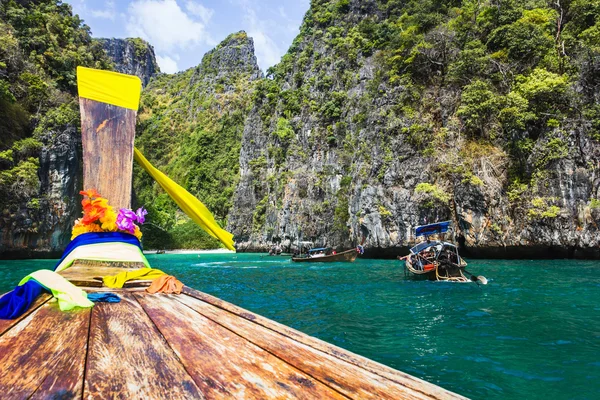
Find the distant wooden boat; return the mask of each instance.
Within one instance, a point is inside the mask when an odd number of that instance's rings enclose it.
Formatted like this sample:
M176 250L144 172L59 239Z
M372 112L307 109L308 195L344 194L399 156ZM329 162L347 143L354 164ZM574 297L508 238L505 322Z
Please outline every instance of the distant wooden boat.
M297 262L352 262L356 259L359 252L357 249L351 249L343 251L338 253L334 252L331 248L318 248L316 249L311 249L305 257L292 257L292 261Z
M465 270L467 263L459 254L458 249L455 244L441 240L433 240L429 237L436 234L441 235L447 232L450 226L450 221L445 221L417 227L415 231L416 237L425 236L425 240L412 247L409 254L403 257L398 257L401 261L405 261L405 272L416 279L425 279L435 281L468 282L472 281L487 284L487 279L482 276L474 276ZM464 275L470 275L470 278Z

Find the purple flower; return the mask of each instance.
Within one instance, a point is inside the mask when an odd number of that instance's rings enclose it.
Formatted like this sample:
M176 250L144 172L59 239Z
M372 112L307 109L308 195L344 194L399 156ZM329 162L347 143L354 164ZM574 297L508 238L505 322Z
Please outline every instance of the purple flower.
M137 219L136 214L132 210L126 209L120 209L117 218L116 222L117 226L120 230L126 231L132 235L135 231L135 227L134 223Z
M141 207L137 209L136 213L135 213L137 218L136 218L138 223L143 224L145 221L145 216L149 213L142 207Z

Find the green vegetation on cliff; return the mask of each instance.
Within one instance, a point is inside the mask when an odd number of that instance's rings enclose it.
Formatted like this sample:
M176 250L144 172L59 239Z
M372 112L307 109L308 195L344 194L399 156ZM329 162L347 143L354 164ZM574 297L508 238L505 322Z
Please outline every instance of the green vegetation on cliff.
M71 6L55 0L43 0L22 2L10 0L0 2L0 199L6 214L14 212L31 200L40 196L39 157L42 146L52 140L52 135L68 126L79 126L78 106L76 96L76 66L80 65L103 69L110 68L111 64L101 47L92 41L88 27L77 16L72 14Z
M314 192L312 199L291 196L285 185L268 183L255 192L255 198L273 206L262 211L275 225L261 228L253 240L291 234L287 231L269 233L282 223L281 217L286 201L303 203L314 219L335 213L336 219L310 234L336 242L357 240L365 214L360 209L361 190L377 182L390 198L375 198L389 210L396 206L392 196L406 189L412 203L420 203L414 214L404 209L380 218L388 224L382 228L394 232L430 219L453 218L462 222L461 212L477 212L494 221L497 215L485 215L490 210L457 208L450 200L469 192L479 200L467 201L468 207L486 207L483 198L503 200L519 185L522 202L511 202L513 217L522 220L533 217L547 221L559 217L560 206L535 199L552 198L551 188L559 184L561 164L569 159L588 169L576 150L589 139L600 140L599 80L600 64L600 0L551 1L547 0L390 0L313 0L295 40L279 64L269 69L266 78L258 83L253 102L261 123L269 151L251 156L266 157L262 171L252 171L252 175L299 177L332 184L333 188ZM244 226L253 222L235 210L234 233L243 232ZM351 184L343 189L347 196L339 196L335 183L341 175L351 177ZM427 174L408 186L400 170ZM589 192L581 198L566 198L552 203L575 204L594 194ZM346 221L340 221L342 207L351 211ZM332 236L332 232L341 234L349 226L350 236ZM402 164L409 158L421 168ZM302 154L314 155L308 164Z
M239 178L239 156L244 122L249 109L253 79L260 74L254 56L252 43L243 31L231 35L204 57L201 65L178 74L157 76L143 91L136 138L136 144L157 167L200 199L213 213L218 221L224 225L232 203L232 197ZM209 248L218 247L218 242L205 233L186 217L159 187L153 183L143 170L136 168L134 182L136 202L149 209L149 220L153 223L144 228L145 246L151 248Z

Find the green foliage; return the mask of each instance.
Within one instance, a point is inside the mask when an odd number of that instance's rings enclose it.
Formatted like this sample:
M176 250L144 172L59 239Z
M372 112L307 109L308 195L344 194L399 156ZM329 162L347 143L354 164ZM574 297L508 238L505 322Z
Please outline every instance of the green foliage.
M392 215L391 211L388 210L388 209L381 205L378 205L378 211L381 217L385 219L391 217Z
M528 185L523 183L518 180L517 180L512 183L508 189L507 194L508 197L511 202L515 202L521 200L523 195L527 190L528 189Z
M551 137L545 144L541 150L535 162L535 166L540 169L546 168L552 161L564 158L568 156L569 152L568 144L560 137Z
M423 194L420 197L420 203L423 208L433 208L437 205L447 205L451 198L450 194L446 193L443 189L434 184L424 182L418 184L415 188L415 194Z
M595 198L591 198L589 203L589 207L592 209L600 209L600 200Z
M529 218L534 219L553 219L559 216L560 212L562 211L560 207L554 205L550 205L549 202L553 200L539 197L531 199L531 205L529 209L527 214Z
M5 169L11 168L14 164L14 161L13 150L11 149L3 151L0 151L0 170Z
M528 101L532 110L538 114L542 112L557 112L565 102L564 95L567 89L569 81L567 77L550 72L543 68L537 68L528 76L518 75L516 79L517 84L515 89L520 95Z
M461 105L457 111L457 115L463 118L467 132L477 136L485 136L489 129L489 125L497 113L499 108L500 102L491 85L483 81L478 80L464 87L461 98Z
M554 43L554 33L553 31L557 17L556 11L550 8L538 8L530 10L523 10L521 18L510 24L500 26L491 32L488 42L488 45L492 51L503 49L507 50L509 58L521 63L525 66L529 66L542 60L547 53L553 49Z
M100 44L91 41L89 29L77 15L73 15L70 5L57 1L21 2L8 1L3 7L4 20L14 28L15 35L20 47L27 56L29 62L42 68L49 78L53 80L59 89L75 94L76 80L76 66L84 66L105 69L111 66Z
M0 171L0 200L2 200L3 204L8 205L10 201L23 201L33 196L38 194L40 182L37 173L39 166L39 159L35 158L29 158L22 161L12 168L4 171Z
M274 133L283 143L287 143L295 137L294 131L290 123L286 118L280 117L278 120L276 129Z
M496 223L492 223L490 226L490 230L496 234L496 235L501 236L502 236L502 232L503 234L501 227Z
M454 62L448 67L448 77L451 82L459 84L467 85L474 79L481 77L489 67L491 62L486 52L485 46L478 40L474 40L467 43L464 48L459 54Z

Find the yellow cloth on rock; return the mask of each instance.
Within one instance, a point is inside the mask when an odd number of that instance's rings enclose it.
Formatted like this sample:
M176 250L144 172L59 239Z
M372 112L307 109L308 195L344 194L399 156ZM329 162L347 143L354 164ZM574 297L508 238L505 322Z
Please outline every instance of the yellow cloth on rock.
M65 311L70 310L75 307L91 307L95 304L89 300L88 300L86 292L77 287L56 272L49 270L38 270L28 275L20 281L19 286L24 284L31 279L33 279L52 292L53 296L57 298L60 310Z
M103 281L104 285L111 288L122 288L125 282L136 279L153 280L165 274L165 273L157 269L147 268L136 269L138 270L129 271L125 271L113 276L104 276Z
M204 230L212 236L218 239L225 245L227 249L235 251L233 239L233 235L219 226L206 206L183 188L153 166L151 164L136 147L134 150L134 158L138 164L148 172L152 177L168 194L186 214Z

